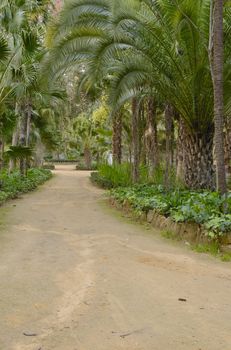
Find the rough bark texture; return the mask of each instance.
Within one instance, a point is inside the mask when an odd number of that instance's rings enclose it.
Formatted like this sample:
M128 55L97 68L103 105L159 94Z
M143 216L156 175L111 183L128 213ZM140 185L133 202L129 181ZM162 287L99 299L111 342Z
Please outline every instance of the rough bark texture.
M158 166L159 162L158 145L157 127L156 112L156 106L155 102L153 98L149 98L147 104L147 128L145 133L145 137L147 152L148 161L149 161L151 175L153 173L154 169Z
M13 134L12 139L12 146L16 146L18 144L19 134L19 124L18 122L16 129ZM9 172L12 172L16 166L16 161L15 159L11 159L9 165Z
M85 146L84 151L84 157L85 165L87 169L91 169L91 163L92 161L91 156L91 152L89 148L90 147Z
M30 102L28 102L26 109L26 140L25 144L28 148L30 146L30 142L31 126L32 110L32 106ZM28 159L26 159L26 172L31 166L31 161L28 157Z
M182 183L183 183L185 178L184 169L184 150L183 146L184 142L183 137L184 133L183 128L184 128L182 119L180 118L179 117L178 124L178 131L177 142L177 146L176 153L177 151L176 162L177 162L176 169L176 176L179 182Z
M173 165L173 150L174 144L173 146L172 132L174 129L173 125L174 111L171 105L167 104L165 108L165 120L166 140L166 156L165 175L165 187L168 188L170 184L170 172Z
M27 122L26 131L26 146L29 147L30 141L31 125L32 109L32 107L30 103L28 103L27 107L27 111L26 112L27 116L26 117L27 119L26 124Z
M224 112L223 89L223 64L224 66L223 47L223 0L214 0L213 15L213 29L212 36L213 40L212 45L213 50L212 63L212 74L214 89L214 121L215 127L214 144L215 148L216 168L216 177L217 189L220 193L224 194L227 190L226 181L225 160L224 153L224 118L223 114Z
M40 139L37 139L35 147L34 164L35 167L41 167L43 164L43 160L45 153L45 147L42 143Z
M188 129L186 125L181 121L181 141L183 161L183 169L184 181L187 186L192 189L214 189L215 185L214 169L213 164L213 139L214 133L212 129L202 133L196 133L193 131Z
M139 102L138 117L139 138L139 146L138 144L139 150L139 158L140 164L145 165L147 165L147 149L145 139L146 121L145 105L144 100L143 100Z
M4 154L4 141L2 135L0 138L0 170L3 168L4 164L3 160Z
M118 164L120 164L122 159L122 116L121 112L119 112L115 114L113 118L113 135L112 146L113 159L113 163Z
M133 158L132 175L133 181L134 183L139 181L139 165L140 161L139 156L140 152L139 151L139 107L138 102L136 98L133 98L132 103L132 138Z
M229 173L231 172L231 118L226 118L225 123L225 163Z
M23 147L25 147L26 143L26 139L27 125L27 117L25 113L22 113L20 120L20 126L19 141L19 145ZM21 175L25 175L26 173L26 159L22 158L21 160L20 158L20 171Z

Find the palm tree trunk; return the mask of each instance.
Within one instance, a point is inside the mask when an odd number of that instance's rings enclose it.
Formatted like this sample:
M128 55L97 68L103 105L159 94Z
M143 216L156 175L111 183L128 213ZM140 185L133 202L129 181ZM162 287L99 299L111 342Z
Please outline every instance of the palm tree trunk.
M132 103L132 142L133 154L132 173L132 178L134 183L138 182L140 174L139 173L140 154L139 145L139 107L138 102L136 98L133 98Z
M36 142L35 149L35 154L34 159L33 166L37 167L41 167L43 164L43 160L45 152L45 147L42 143L40 138L38 138Z
M184 181L187 186L192 189L209 189L214 190L215 184L213 161L213 142L214 132L212 124L208 129L203 132L197 132L188 128L182 120L181 133L181 142L183 158L183 169Z
M19 141L19 145L23 147L26 145L26 138L27 124L27 120L26 115L23 110L22 113L20 120L20 128ZM26 160L25 158L21 158L19 163L20 169L21 176L22 175L26 175Z
M184 150L183 143L184 145L183 134L184 136L183 128L184 130L183 121L181 118L178 118L178 133L177 137L176 156L176 176L177 180L181 183L184 183L185 176L184 171L184 165L185 163L184 158L185 160Z
M28 148L30 144L30 142L31 126L32 110L32 106L30 102L29 101L27 105L26 116L26 140L25 144ZM31 163L30 159L26 159L26 171L31 167Z
M146 165L147 163L147 150L145 142L145 138L146 122L145 105L144 100L141 100L139 103L138 114L138 124L139 142L138 146L139 150L139 163L143 165Z
M157 127L156 112L156 105L154 100L151 96L148 100L147 105L147 128L145 134L147 153L148 158L150 167L150 175L152 175L154 170L158 166L159 162L158 145Z
M4 158L3 160L4 156L4 139L2 135L1 134L0 141L0 171L4 166Z
M31 123L32 111L32 107L30 103L28 103L27 108L27 117L26 115L27 120L26 131L26 146L29 147L30 143L30 139L31 127Z
M214 142L215 149L216 167L216 182L217 190L222 194L226 193L227 189L225 164L224 147L224 108L223 85L223 75L224 57L223 50L224 52L223 41L223 0L214 0L213 5L213 16L211 16L212 24L212 55L211 57L212 75L214 90L214 123L215 127Z
M166 156L165 175L165 187L169 189L170 183L170 174L173 164L173 142L172 138L173 124L174 111L171 105L167 104L165 108L165 120L166 140Z
M122 156L122 114L123 113L119 112L115 114L113 118L113 128L112 145L113 151L112 149L113 157L113 163L121 164Z
M19 123L18 121L17 126L14 132L13 133L12 137L12 141L11 145L14 146L16 146L18 144L19 134ZM16 160L14 159L10 159L9 166L9 173L11 173L14 169L16 166Z
M231 162L231 120L230 118L226 118L225 123L225 163L227 167L229 172L230 172Z
M91 156L91 152L88 146L85 146L84 151L84 159L86 168L89 170L91 169L91 163L92 161Z

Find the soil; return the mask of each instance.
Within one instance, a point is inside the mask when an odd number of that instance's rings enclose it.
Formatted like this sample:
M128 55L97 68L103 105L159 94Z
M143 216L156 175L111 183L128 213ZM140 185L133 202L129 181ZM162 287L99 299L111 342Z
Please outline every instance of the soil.
M1 226L0 235L0 350L171 350L231 350L231 264L218 261L212 257L191 252L185 246L162 239L157 232L129 222L104 205L104 192L92 186L89 180L89 173L75 171L69 166L59 166L54 177L38 190L6 205L0 209Z

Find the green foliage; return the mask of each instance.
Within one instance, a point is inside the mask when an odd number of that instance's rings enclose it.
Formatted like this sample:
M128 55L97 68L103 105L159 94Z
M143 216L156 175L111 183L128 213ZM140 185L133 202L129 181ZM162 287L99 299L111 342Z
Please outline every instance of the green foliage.
M209 233L209 235L212 239L215 236L220 235L225 232L231 232L231 214L224 214L220 216L212 216L205 225L205 226Z
M105 189L109 189L112 188L112 185L108 180L101 177L98 172L92 172L91 175L90 180L91 178L92 183L100 187Z
M224 262L230 262L231 260L231 254L229 253L223 253L221 256L221 260Z
M230 262L231 260L231 253L227 253L220 251L220 247L218 242L216 241L214 241L208 244L199 244L193 247L193 250L199 253L211 254L212 255L219 258L224 262Z
M52 174L49 170L41 169L29 169L26 176L21 176L18 170L10 174L3 170L0 174L1 191L0 192L0 203L2 203L6 200L11 198L15 198L21 193L25 193L35 189L39 185L43 183L50 178Z
M153 210L167 217L171 217L176 222L192 222L200 224L206 229L210 238L214 239L228 232L231 232L231 195L226 198L219 195L218 193L205 191L203 192L195 192L183 190L167 191L164 190L163 186L149 185L142 184L131 187L122 187L111 190L111 196L122 203L125 201L129 203L134 210L145 211ZM224 204L227 208L227 213L223 213Z
M113 165L103 164L98 167L98 173L92 173L91 178L93 182L97 184L103 188L112 189L110 188L115 188L119 186L127 186L131 185L132 181L131 180L131 167L129 164L125 163L120 165L115 164Z
M216 256L220 253L219 244L217 242L213 242L209 244L199 244L193 247L193 250L199 253L209 253L215 256Z
M4 156L6 160L12 159L16 160L21 159L27 159L31 158L33 154L33 150L29 147L23 146L10 146L8 150L4 153Z
M98 175L94 174L93 177L95 183L104 188L108 188L108 189L120 187L124 187L132 185L132 165L128 163L124 163L122 164L115 164L113 165L103 164L98 167ZM140 181L139 179L140 184L144 184L151 183L149 184L160 186L161 189L164 180L164 168L161 166L158 167L150 177L149 170L148 166L144 165L140 165L139 169L140 175ZM171 182L171 187L177 186L176 179L174 172L172 170L170 184Z
M85 171L90 170L88 171L93 170L97 170L97 164L96 162L92 162L91 164L91 168L90 169L84 164L86 163L80 162L76 165L76 170L84 170L82 171L87 170Z
M2 35L1 33L0 40L0 61L2 61L6 59L8 57L9 53L9 49L8 44L6 40Z
M178 238L174 232L167 230L165 230L161 232L161 236L167 239L176 240L180 239Z

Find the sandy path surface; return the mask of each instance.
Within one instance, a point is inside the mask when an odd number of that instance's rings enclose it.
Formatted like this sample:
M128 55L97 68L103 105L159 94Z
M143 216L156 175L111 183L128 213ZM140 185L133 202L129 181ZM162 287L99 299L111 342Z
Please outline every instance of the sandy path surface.
M90 184L87 173L71 171L69 166L56 172L56 176L37 191L7 205L0 209L0 215L5 216L0 235L0 350L173 350L231 350L231 264L218 262L211 257L196 254L180 246L162 239L155 233L121 219L102 205L103 192L95 188ZM187 302L179 301L178 298L186 298Z

